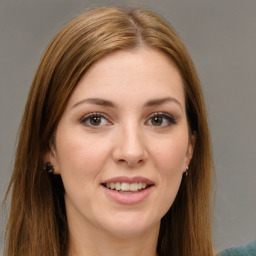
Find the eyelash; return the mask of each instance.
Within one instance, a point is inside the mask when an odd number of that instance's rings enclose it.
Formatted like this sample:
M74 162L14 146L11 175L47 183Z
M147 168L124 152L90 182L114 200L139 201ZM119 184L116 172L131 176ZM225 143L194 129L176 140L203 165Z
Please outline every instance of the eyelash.
M177 121L172 115L161 112L157 112L159 113L155 113L151 114L145 123L150 126L163 128L164 127L168 127L174 124L177 124ZM95 112L96 113L91 113L86 115L81 118L80 123L81 123L88 127L95 128L106 125L110 125L111 123L109 120L108 116L103 113ZM152 124L153 118L161 118L162 123L159 125L154 125ZM93 117L98 118L99 118L100 123L95 125L91 123ZM102 119L106 120L106 124L102 124ZM164 125L162 125L163 122L168 122ZM149 124L147 123L151 122L151 124Z
M162 118L162 119L164 123L164 120L168 123L163 126L162 125L153 125L151 126L158 127L168 127L174 124L177 124L177 121L172 115L161 112L157 112L159 113L153 113L153 114L149 116L149 118L146 123L150 121L150 119L152 123L153 118L160 118L158 117Z
M105 114L96 112L95 113L91 113L84 116L83 115L82 119L79 121L86 126L94 128L101 126L103 125L101 123L103 118L104 119L106 120L108 124L107 125L111 124L111 122L110 122L108 117ZM89 122L93 120L91 119L95 117L96 118L100 118L100 122L101 121L99 125L94 125L91 123L87 123L89 120Z

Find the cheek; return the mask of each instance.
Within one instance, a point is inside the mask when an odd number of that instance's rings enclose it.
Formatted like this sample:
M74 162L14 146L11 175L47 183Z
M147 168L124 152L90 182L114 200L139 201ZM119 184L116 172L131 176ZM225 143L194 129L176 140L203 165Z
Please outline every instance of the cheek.
M186 137L184 136L177 139L172 139L163 141L156 146L150 153L155 156L154 159L154 163L158 172L159 182L159 210L160 208L163 216L170 208L174 201L180 186L183 174L184 168L185 159L187 148L187 144Z
M184 138L178 139L169 139L169 141L168 138L159 143L157 147L152 147L151 154L152 155L158 170L162 175L171 177L172 176L177 175L183 173L187 149L187 143L185 139Z
M92 139L88 136L86 136L82 133L76 133L68 133L69 137L64 135L66 134L60 133L57 141L57 160L59 168L60 175L64 178L69 178L76 179L79 183L79 181L86 182L89 177L92 178L96 177L98 173L101 169L105 162L108 155L107 143L99 143L100 140Z

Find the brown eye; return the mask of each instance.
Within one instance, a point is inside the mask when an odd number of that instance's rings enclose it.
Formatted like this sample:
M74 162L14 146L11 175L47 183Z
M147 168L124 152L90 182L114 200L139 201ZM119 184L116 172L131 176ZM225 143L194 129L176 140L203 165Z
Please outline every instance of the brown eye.
M161 126L163 122L163 118L160 116L156 116L151 119L152 125L157 126Z
M172 116L168 114L162 113L158 113L151 115L151 117L147 120L146 124L150 126L162 128L170 126L177 123L175 118Z
M82 124L88 127L100 127L110 125L110 123L105 115L100 113L90 113L82 118L81 121Z
M102 121L100 116L94 116L90 118L89 121L91 125L95 126L99 126L101 124L101 120Z

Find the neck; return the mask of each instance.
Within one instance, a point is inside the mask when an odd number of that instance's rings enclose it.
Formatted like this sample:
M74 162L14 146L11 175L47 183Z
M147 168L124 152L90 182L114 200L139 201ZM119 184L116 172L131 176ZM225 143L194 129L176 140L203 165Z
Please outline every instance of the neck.
M159 228L157 225L153 230L151 229L147 232L143 232L143 234L134 235L130 237L128 236L121 237L102 232L102 230L99 232L96 231L92 233L85 232L81 235L80 233L74 233L70 232L70 243L68 256L121 256L157 256L157 251L156 253Z

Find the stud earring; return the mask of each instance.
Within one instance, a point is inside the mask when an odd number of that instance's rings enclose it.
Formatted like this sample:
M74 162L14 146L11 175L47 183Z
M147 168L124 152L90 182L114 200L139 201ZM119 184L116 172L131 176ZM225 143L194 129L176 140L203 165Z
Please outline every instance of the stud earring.
M185 176L188 176L189 174L189 167L187 165L186 168Z
M44 170L49 174L53 174L54 173L54 169L53 165L49 162L47 162L44 167Z

